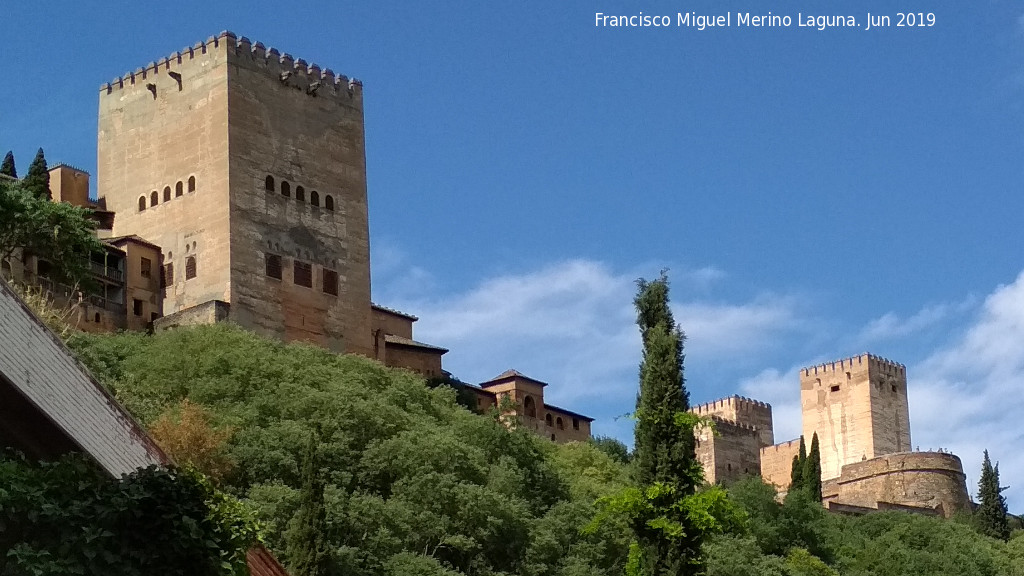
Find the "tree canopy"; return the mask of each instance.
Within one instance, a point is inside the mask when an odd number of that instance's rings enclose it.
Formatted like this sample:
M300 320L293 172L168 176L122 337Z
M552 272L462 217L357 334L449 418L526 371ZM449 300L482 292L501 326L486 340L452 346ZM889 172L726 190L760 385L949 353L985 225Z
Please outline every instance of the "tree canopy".
M47 165L44 154L43 149L39 148L22 182L24 189L38 198L49 201L52 197L49 185L50 179Z

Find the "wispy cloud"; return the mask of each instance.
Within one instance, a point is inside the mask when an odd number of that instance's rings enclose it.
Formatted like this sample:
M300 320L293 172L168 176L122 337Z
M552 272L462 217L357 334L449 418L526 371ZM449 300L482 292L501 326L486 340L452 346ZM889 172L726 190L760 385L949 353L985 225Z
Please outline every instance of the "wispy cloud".
M904 338L933 328L974 308L977 303L975 298L969 297L960 302L926 306L910 317L902 318L894 312L889 312L869 322L860 332L858 339L861 343L872 344L889 340Z

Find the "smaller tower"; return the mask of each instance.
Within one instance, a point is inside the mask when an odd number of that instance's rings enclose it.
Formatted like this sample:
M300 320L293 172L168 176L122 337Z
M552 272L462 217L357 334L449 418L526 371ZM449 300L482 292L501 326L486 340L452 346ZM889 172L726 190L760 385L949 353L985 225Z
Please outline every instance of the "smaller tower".
M862 461L884 455L910 451L911 445L906 373L906 366L866 353L858 356L802 369L800 375L803 434L808 445L813 434L818 433L822 465L822 479L826 480L839 477L843 465Z

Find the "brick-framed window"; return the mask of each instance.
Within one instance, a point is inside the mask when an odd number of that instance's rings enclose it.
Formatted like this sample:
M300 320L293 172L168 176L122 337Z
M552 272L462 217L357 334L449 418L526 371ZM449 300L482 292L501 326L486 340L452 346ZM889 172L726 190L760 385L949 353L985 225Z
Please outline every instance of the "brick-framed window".
M295 260L293 269L294 277L294 284L302 286L312 288L312 264L296 260Z
M195 278L197 274L197 265L195 256L189 256L186 258L185 271L185 276L186 280Z
M267 276L275 279L282 280L282 260L281 256L276 254L266 253L265 256L265 271Z
M140 260L140 273L143 278L151 278L152 272L152 261L148 258L142 257Z
M338 273L332 269L323 268L323 284L322 288L323 292L334 296L338 296Z
M165 288L173 285L174 281L174 276L173 263L168 263L163 266L162 271L161 286Z

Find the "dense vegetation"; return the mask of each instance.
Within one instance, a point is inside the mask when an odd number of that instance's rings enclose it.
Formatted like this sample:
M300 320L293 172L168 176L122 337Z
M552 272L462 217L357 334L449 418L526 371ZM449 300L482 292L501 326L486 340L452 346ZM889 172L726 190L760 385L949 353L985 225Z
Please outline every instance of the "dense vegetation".
M287 563L289 534L301 533L303 473L312 434L317 438L315 454L323 495L326 575L477 575L570 576L623 574L632 538L626 515L610 515L597 522L599 498L619 495L635 484L633 466L621 443L611 441L557 446L525 431L508 432L491 416L474 415L457 404L451 388L427 388L419 377L359 357L339 356L304 345L281 345L222 324L157 334L75 335L70 342L96 374L180 459L215 468L221 487L251 503L264 525L268 545ZM952 521L890 512L855 518L828 514L808 496L791 497L779 505L771 488L753 479L730 487L729 493L742 518L704 544L708 576L781 575L967 575L1024 576L1024 532L1016 529L1008 542L982 535L969 517Z
M30 463L17 455L0 452L0 574L7 576L54 576L63 574L141 576L160 574L171 576L242 576L248 573L245 554L257 538L256 527L247 509L234 499L217 492L201 474L190 470L142 469L116 480L82 457L68 457L56 463Z

